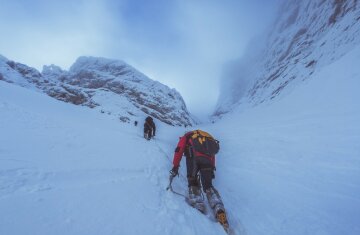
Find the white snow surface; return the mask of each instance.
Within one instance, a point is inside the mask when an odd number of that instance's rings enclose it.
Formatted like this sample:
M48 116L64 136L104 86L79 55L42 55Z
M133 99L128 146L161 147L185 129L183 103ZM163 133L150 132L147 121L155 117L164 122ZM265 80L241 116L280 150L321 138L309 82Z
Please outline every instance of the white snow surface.
M37 92L0 81L0 234L74 235L143 234L208 234L225 234L221 227L186 204L182 198L165 190L168 183L168 172L171 168L172 154L179 138L186 130L179 127L171 127L157 122L158 131L154 140L146 141L142 138L142 122L137 126L121 123L90 109L61 102ZM236 234L261 235L339 235L360 235L360 104L360 72L353 63L360 60L360 47L356 47L336 62L326 66L290 92L271 102L245 109L240 107L222 118L219 122L196 127L212 133L220 141L221 149L217 157L217 169L214 184L221 194ZM174 189L186 194L185 164L183 159L181 166L181 177L174 179Z

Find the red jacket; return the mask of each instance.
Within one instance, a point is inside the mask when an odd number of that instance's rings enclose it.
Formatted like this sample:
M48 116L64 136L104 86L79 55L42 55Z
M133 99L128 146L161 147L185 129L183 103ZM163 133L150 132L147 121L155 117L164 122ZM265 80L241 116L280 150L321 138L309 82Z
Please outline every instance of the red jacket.
M173 163L174 167L178 167L180 164L180 162L185 151L185 155L186 157L190 157L189 155L191 154L189 148L192 144L192 141L190 137L193 133L192 131L188 132L184 135L185 136L180 137L180 139L175 150L173 161ZM205 154L196 151L195 150L193 154L198 157L205 157L209 159L214 167L215 167L215 156L209 156Z

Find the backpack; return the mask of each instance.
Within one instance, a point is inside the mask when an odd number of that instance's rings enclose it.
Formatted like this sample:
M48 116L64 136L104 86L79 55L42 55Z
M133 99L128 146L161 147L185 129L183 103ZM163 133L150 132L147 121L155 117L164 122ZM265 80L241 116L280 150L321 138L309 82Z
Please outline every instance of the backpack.
M145 120L146 122L150 123L154 122L153 121L152 117L148 116Z
M195 130L190 136L191 141L192 139L192 146L194 151L211 156L217 154L220 148L219 143L219 141L215 139L208 133L201 130Z

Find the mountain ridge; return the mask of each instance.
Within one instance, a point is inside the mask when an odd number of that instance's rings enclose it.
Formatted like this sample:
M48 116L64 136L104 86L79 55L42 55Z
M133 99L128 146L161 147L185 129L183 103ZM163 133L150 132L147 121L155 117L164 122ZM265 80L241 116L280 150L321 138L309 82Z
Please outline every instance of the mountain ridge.
M191 116L186 107L184 100L176 90L151 79L123 61L98 57L81 56L75 62L68 71L62 69L58 66L54 65L45 65L41 73L35 69L23 64L9 60L5 56L0 56L0 80L12 83L42 92L54 98L77 105L82 105L95 109L99 109L100 112L118 117L120 121L129 123L144 118L149 115L161 121L170 125L181 126L190 126L196 123L195 118Z

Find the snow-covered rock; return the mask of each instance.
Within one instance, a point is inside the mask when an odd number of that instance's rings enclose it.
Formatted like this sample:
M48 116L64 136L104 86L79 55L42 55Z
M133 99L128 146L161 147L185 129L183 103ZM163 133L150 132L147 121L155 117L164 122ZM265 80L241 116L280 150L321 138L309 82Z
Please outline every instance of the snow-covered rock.
M66 74L67 72L65 70L61 69L61 67L52 64L50 65L45 65L43 66L42 75L48 78L57 78L61 76Z
M42 74L34 68L32 68L26 65L9 60L4 57L0 57L0 72L2 80L7 82L12 83L41 92L43 92L50 96L60 100L78 105L84 105L90 107L94 107L98 105L92 101L90 95L80 89L69 84L64 83L61 81L61 77L57 76L58 70L52 72L51 69L45 69L45 73Z
M220 97L214 115L219 116L230 111L241 103L255 105L271 100L282 94L292 90L298 83L313 77L315 72L339 59L360 43L360 7L357 1L348 0L340 1L328 1L294 0L284 2L277 18L268 33L257 39L248 49L246 56L228 66L223 83Z
M68 72L55 65L44 66L41 74L35 69L22 64L11 61L1 55L0 60L0 80L17 84L24 87L35 89L39 91L44 92L50 96L60 100L78 105L82 105L97 109L102 113L113 115L123 122L131 122L136 120L141 121L145 116L149 115L167 124L182 126L180 125L191 126L195 122L188 111L184 101L181 96L177 91L149 78L124 62L110 59L93 57L80 57L71 67Z

